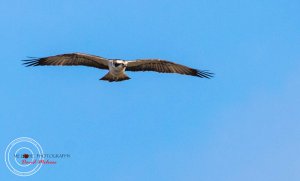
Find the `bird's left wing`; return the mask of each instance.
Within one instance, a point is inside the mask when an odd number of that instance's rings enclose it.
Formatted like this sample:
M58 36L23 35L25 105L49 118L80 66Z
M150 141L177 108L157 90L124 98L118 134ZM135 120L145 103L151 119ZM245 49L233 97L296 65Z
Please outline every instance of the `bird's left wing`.
M201 78L211 78L214 74L204 70L199 70L195 69L182 65L178 64L168 61L157 59L137 59L139 60L129 61L128 62L126 70L131 71L154 71L162 73L175 73L200 77Z
M108 69L108 66L109 60L105 58L97 56L87 54L77 53L72 53L68 54L64 54L53 56L46 57L42 58L35 58L28 60L24 60L24 65L27 66L73 66L77 66L79 65L93 67L101 69Z

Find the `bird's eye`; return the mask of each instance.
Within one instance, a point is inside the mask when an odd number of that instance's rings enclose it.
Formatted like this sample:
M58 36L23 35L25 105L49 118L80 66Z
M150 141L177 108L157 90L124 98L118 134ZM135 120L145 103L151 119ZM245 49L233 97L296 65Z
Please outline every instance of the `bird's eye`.
M118 67L120 64L119 63L115 63L115 67Z

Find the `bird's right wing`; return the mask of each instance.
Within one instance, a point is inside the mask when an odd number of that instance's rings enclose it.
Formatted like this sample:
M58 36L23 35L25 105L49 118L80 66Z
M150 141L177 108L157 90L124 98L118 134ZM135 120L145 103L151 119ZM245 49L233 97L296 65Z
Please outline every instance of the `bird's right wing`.
M109 60L105 58L97 56L87 54L77 53L71 53L69 54L64 54L53 56L46 57L42 58L35 58L28 60L24 60L24 65L27 66L77 66L79 65L93 67L101 69L108 69L108 66Z

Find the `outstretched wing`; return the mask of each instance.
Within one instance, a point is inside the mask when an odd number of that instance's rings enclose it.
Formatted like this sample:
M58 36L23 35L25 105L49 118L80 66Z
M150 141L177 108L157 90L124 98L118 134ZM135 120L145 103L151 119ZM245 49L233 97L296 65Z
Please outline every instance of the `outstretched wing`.
M64 54L53 56L46 57L42 58L35 58L28 60L24 60L24 65L28 67L29 66L77 66L79 65L93 67L101 69L108 69L108 66L109 60L102 57L91 55L79 53L71 53L69 54Z
M182 65L178 64L168 61L157 59L137 59L139 60L132 61L128 61L127 67L126 70L131 71L154 71L162 73L175 73L193 76L196 76L202 78L209 78L213 77L213 73L203 70L199 70L195 69Z

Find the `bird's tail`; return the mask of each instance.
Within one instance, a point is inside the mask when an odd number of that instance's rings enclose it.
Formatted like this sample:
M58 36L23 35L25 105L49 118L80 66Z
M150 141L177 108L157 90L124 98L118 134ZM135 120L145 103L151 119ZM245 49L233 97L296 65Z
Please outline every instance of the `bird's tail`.
M121 81L128 80L131 78L129 77L124 73L120 75L116 76L114 76L110 73L107 73L105 76L100 79L101 80L112 82L116 82Z

